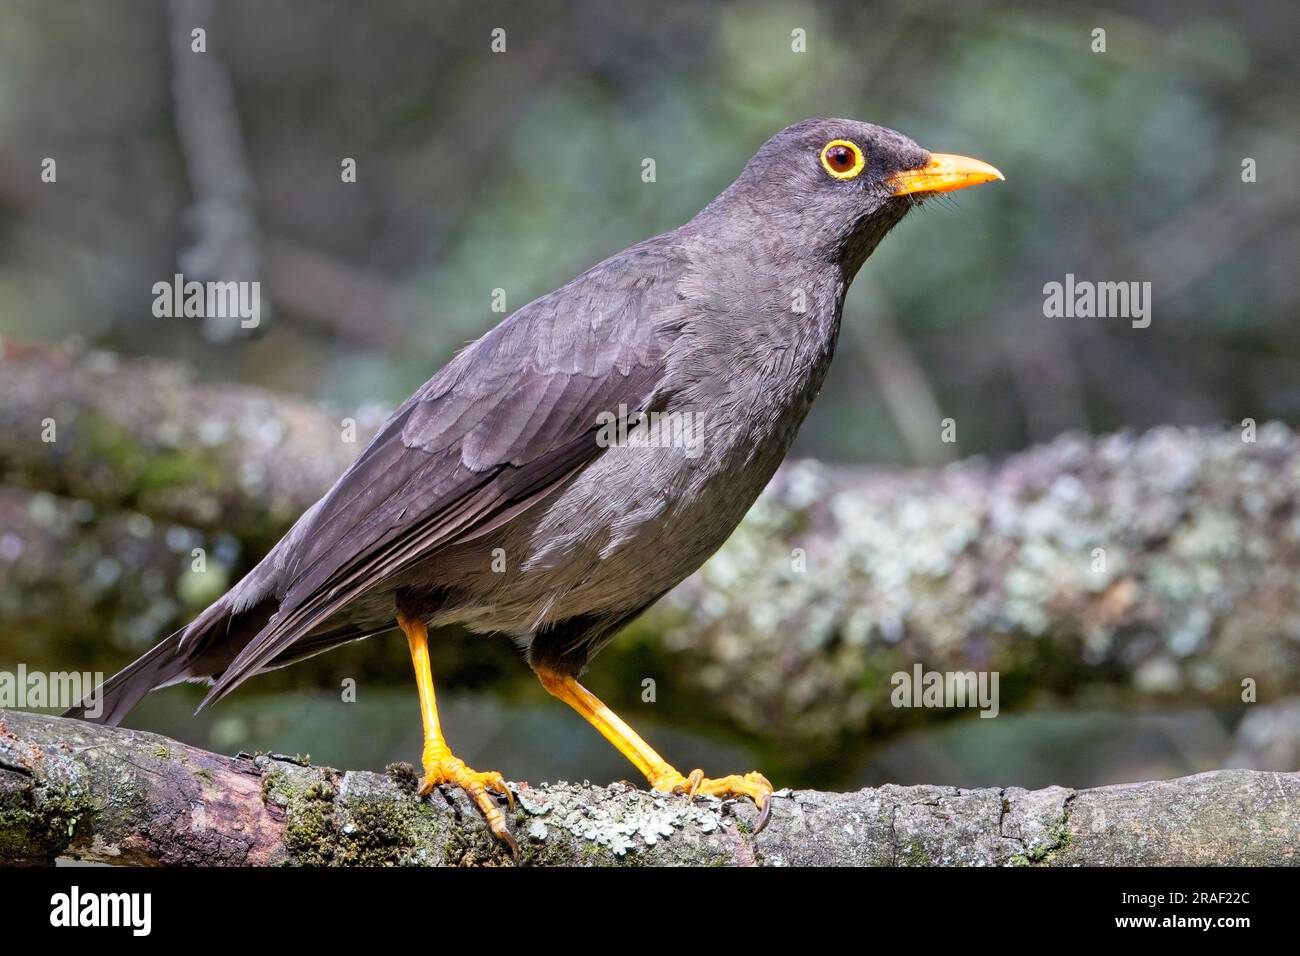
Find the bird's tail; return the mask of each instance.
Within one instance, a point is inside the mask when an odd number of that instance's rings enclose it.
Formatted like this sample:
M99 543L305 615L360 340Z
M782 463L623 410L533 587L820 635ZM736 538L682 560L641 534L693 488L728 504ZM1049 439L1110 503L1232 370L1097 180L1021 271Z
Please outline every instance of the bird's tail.
M103 683L78 705L67 711L62 715L115 726L149 691L172 681L186 669L187 657L179 651L180 639L186 629L174 633Z
M175 632L99 686L79 704L65 712L63 716L116 725L149 691L183 681L210 681L221 673L248 640L265 625L278 605L274 600L267 599L239 612L232 612L228 594L216 601L186 626Z

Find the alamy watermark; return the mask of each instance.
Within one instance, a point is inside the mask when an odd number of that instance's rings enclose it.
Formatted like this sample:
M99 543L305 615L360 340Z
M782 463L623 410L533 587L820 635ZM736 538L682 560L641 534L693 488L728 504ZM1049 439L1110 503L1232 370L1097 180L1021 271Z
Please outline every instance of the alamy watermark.
M175 273L171 282L159 281L153 285L154 300L152 310L156 318L239 318L242 329L256 328L260 323L260 281L186 281L182 273Z
M79 885L72 885L67 893L54 893L50 899L50 925L57 928L93 927L100 928L129 928L136 937L148 936L151 932L152 895L148 892L124 892L118 893L81 891Z
M104 682L103 672L57 672L29 671L24 664L19 664L16 672L0 671L0 708L19 709L54 708L64 709L85 704L85 716L94 719L102 715L102 697L94 691Z
M956 708L980 708L980 718L993 718L999 714L999 671L940 672L936 671L924 671L921 664L917 662L911 672L897 671L891 677L891 683L894 687L890 697L893 707Z
M1096 282L1076 279L1073 273L1067 273L1064 282L1050 281L1043 286L1043 315L1050 318L1129 318L1133 328L1147 328L1151 322L1151 281L1110 281Z

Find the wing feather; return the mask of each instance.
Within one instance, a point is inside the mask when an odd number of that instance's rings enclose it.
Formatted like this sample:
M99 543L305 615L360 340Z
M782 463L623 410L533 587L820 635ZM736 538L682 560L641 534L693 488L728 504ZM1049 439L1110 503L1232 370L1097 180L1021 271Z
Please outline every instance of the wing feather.
M368 589L442 547L480 534L546 496L601 452L596 441L597 415L625 406L632 412L654 405L667 349L681 325L672 306L684 264L676 249L662 240L651 240L597 266L554 293L524 307L459 354L396 411L358 459L277 548L286 547L278 589L279 609L219 676L203 704L219 698L273 660L291 653L293 644Z

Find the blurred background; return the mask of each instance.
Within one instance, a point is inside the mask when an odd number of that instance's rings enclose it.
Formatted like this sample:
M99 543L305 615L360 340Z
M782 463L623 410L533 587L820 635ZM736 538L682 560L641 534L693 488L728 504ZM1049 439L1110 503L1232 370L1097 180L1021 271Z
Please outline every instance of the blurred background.
M679 226L729 183L765 138L805 116L848 116L895 127L928 148L977 156L1001 168L1008 182L932 203L899 226L863 269L849 296L837 361L793 453L826 463L933 469L976 454L994 461L1067 432L1099 434L1166 424L1222 428L1246 418L1300 423L1296 6L1291 3L788 2L523 5L487 2L59 2L8 0L0 5L0 330L8 355L43 347L101 366L155 357L184 364L197 386L259 388L367 425L402 400L465 343L495 324L493 289L514 309L637 240ZM1243 761L1242 710L1227 697L1102 703L1025 695L996 720L826 720L807 738L781 738L688 682L690 651L657 617L606 651L589 681L675 763L717 772L776 767L779 785L858 786L874 782L1077 786L1182 773ZM4 509L14 526L0 544L0 667L114 671L184 621L245 571L283 528L181 521L138 502L114 510L17 471L10 456ZM194 719L195 688L150 696L127 722L219 750L278 750L357 769L419 757L419 722L403 641L379 638L253 682ZM511 642L447 635L434 660L450 740L469 762L530 780L629 778L621 757L533 683ZM260 280L264 313L259 328L152 315L153 283L186 277ZM1152 326L1136 331L1124 319L1044 319L1042 285L1065 277L1153 283ZM198 541L208 550L207 578L193 581L189 554ZM958 417L957 442L940 441L942 418ZM22 523L50 536L45 558ZM206 53L192 52L193 27L206 29ZM356 703L341 702L340 684L357 681ZM492 29L505 29L505 52L491 52ZM57 160L56 182L41 181L45 158ZM656 701L642 699L645 677L658 679ZM656 160L656 182L641 180L645 157ZM341 179L344 159L356 160L356 182ZM1244 159L1255 160L1257 181L1242 182ZM890 687L877 679L864 692L883 699Z

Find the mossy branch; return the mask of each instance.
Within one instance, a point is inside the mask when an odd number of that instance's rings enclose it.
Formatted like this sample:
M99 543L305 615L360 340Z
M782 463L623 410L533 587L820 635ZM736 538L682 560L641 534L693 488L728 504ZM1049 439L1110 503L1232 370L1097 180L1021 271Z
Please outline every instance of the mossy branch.
M754 835L755 811L749 803L657 795L621 783L608 786L512 784L518 808L511 818L524 865L1073 865L1292 864L1300 833L1300 775L1236 770L1090 790L887 786L850 793L781 792L766 831ZM404 764L385 774L334 770L279 756L221 757L154 734L12 711L0 713L0 863L42 865L61 857L126 865L508 865L509 854L491 839L475 810L459 792L417 799L414 772Z
M269 547L332 483L361 450L385 415L378 407L335 415L293 398L252 387L204 384L189 367L171 361L121 357L111 352L76 352L5 342L0 349L0 477L4 482L83 501L102 509L136 511L152 519L230 535L254 545Z

